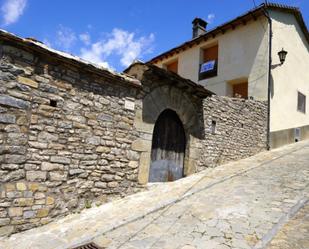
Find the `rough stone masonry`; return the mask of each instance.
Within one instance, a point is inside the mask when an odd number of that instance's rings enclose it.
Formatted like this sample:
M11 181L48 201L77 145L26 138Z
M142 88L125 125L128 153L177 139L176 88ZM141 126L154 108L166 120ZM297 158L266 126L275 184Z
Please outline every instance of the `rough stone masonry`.
M57 217L136 192L144 188L148 180L153 127L158 116L164 109L172 109L177 113L185 128L187 142L184 165L184 176L188 175L209 167L213 167L224 162L246 157L265 149L266 139L266 103L257 101L214 96L202 87L173 73L167 72L154 66L138 63L129 68L126 74L117 74L82 61L72 56L49 49L42 44L29 39L23 39L0 30L0 164L0 237L45 224Z

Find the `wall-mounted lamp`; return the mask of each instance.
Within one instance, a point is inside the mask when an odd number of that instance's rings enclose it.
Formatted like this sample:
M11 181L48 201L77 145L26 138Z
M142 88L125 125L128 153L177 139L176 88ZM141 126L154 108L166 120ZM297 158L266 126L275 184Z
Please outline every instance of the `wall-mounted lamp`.
M282 48L282 50L278 52L278 54L281 64L283 64L286 58L286 56L288 52L286 51Z

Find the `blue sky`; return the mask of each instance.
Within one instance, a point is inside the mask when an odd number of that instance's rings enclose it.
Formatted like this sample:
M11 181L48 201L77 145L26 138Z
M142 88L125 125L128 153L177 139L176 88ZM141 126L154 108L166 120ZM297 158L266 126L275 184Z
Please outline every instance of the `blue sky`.
M81 57L106 67L121 71L129 65L136 58L146 61L154 56L180 44L190 39L192 30L191 21L196 17L201 17L209 22L208 29L215 27L241 14L254 7L254 1L258 6L263 0L219 0L215 1L199 0L154 0L150 1L144 0L116 0L112 1L92 0L85 1L79 0L0 0L1 14L1 28L23 37L33 37L52 47ZM309 0L276 0L275 2L300 7L308 27L309 17Z

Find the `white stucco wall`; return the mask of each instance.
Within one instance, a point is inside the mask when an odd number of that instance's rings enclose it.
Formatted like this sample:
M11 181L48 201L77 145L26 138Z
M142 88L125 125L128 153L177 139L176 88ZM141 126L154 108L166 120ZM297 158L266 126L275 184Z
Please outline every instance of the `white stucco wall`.
M260 100L267 100L268 76L268 42L269 26L266 17L261 17L256 21L252 21L245 25L237 26L235 30L229 30L225 33L189 49L173 57L157 63L158 66L162 66L169 61L178 58L178 72L182 77L190 79L203 85L208 89L219 95L224 95L231 96L232 92L231 85L227 82L239 79L248 79L248 95ZM270 131L276 131L309 125L309 46L294 15L278 11L270 11L273 22L272 57L272 89L270 123ZM198 81L198 71L200 60L201 47L202 48L212 43L218 43L219 49L218 76L200 81ZM306 114L297 111L297 92L299 91L306 95ZM280 63L277 53L283 48L288 52L286 61L283 65L275 66Z
M294 15L276 11L270 12L273 21L273 36L272 59L272 65L274 65L272 71L273 85L272 90L271 107L271 131L275 131L309 125L309 46ZM297 92L299 91L306 95L306 114L297 111ZM283 47L288 53L285 61L283 65L277 66L280 62L277 54Z
M225 33L217 36L187 50L173 57L157 63L160 67L177 57L178 59L178 72L182 77L190 79L203 85L208 89L219 95L231 95L231 91L229 81L240 79L248 79L249 87L248 94L258 99L266 100L267 96L267 71L268 55L268 25L267 21L264 17L260 17L257 21L252 21L244 25L237 26L235 30L229 30ZM198 81L198 72L200 61L201 48L217 43L219 44L218 65L218 75L209 79Z

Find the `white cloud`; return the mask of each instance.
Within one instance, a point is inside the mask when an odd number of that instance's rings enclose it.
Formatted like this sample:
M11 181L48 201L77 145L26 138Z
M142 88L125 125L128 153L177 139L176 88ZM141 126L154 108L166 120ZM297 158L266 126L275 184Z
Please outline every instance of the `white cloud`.
M91 37L90 37L89 33L83 33L79 35L79 39L86 45L90 45L91 41Z
M106 65L110 67L107 61L108 57L116 55L120 57L120 61L121 65L126 67L130 65L134 60L152 51L152 45L154 41L154 34L150 34L150 35L146 37L144 36L137 38L135 33L126 31L121 29L115 28L106 38L94 43L88 48L81 48L81 57L92 62L102 65Z
M8 25L12 24L18 21L19 18L23 13L27 3L27 0L5 0L1 7L1 11L3 16L3 25L7 26Z
M207 22L210 23L212 23L214 21L215 15L216 14L211 13L209 14L208 14L207 18Z
M82 48L80 57L90 62L97 64L102 67L107 68L114 70L110 64L106 61L104 60L102 54L101 56L100 45L97 43L94 44L93 43L90 49Z
M99 63L99 67L100 65L101 67L109 69L113 71L116 71L116 69L111 66L107 61L102 61Z
M77 39L75 34L70 28L60 25L60 27L56 34L56 38L55 43L58 47L67 51L70 49Z

